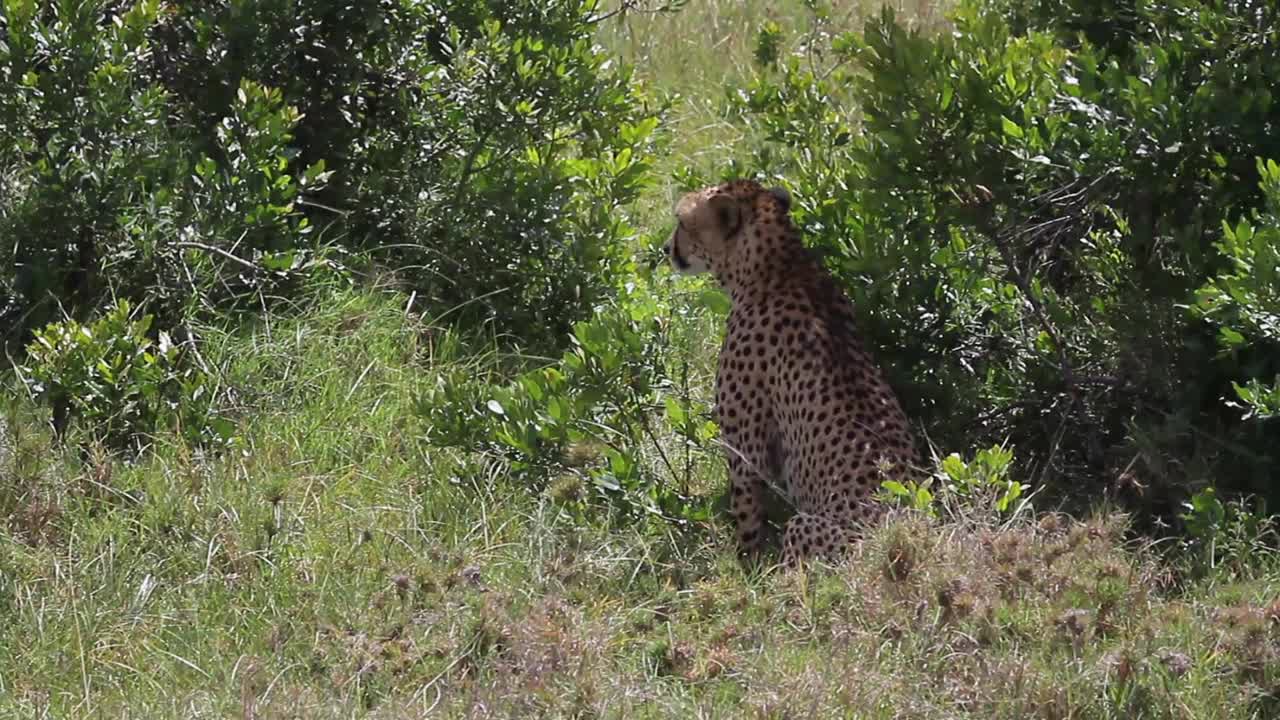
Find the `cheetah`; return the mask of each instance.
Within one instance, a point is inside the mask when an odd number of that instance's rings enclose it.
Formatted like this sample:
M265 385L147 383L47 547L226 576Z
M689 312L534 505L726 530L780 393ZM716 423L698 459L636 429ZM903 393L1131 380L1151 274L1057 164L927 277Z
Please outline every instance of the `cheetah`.
M740 552L757 557L765 536L765 487L772 486L796 511L783 529L782 561L789 568L812 557L837 558L864 525L878 518L883 508L873 496L883 480L904 478L918 469L915 442L902 406L855 332L853 306L824 266L805 248L789 214L790 198L784 189L767 189L754 181L736 180L685 195L676 206L677 226L663 249L675 270L683 274L711 273L730 296L731 307L715 380L715 411L729 468L730 504Z

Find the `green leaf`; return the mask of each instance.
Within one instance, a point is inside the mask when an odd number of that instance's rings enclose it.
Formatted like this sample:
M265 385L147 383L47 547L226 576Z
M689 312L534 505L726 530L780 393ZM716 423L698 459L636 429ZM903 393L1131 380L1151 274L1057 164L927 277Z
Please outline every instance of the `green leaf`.
M954 89L952 85L948 83L949 84L944 85L942 91L940 101L940 109L945 110L950 106L954 96Z
M557 395L549 398L547 405L548 414L554 421L562 423L567 421L570 415L569 403L562 397Z
M1021 127L1019 126L1007 117L1002 115L1001 118L1003 132L1008 136L1020 139L1024 137L1024 133Z
M664 398L664 403L667 415L672 425L678 428L683 427L686 421L687 417L686 411L674 397L668 396Z
M933 497L932 493L927 489L922 486L921 487L917 487L914 500L914 506L918 509L925 509L931 504Z
M225 441L233 438L235 433L235 425L229 420L225 418L215 416L210 419L209 426L211 430L216 436Z
M281 272L289 270L293 267L295 260L295 254L291 251L287 252L273 253L264 254L261 258L260 261L264 268L270 271Z
M541 402L544 396L544 391L537 373L531 373L522 377L518 381L520 385L534 402Z
M897 497L909 497L911 493L901 482L890 480L886 480L881 485L882 488Z
M722 315L727 314L731 308L731 302L728 296L722 291L716 288L711 287L707 287L700 293L700 303L706 306L715 313Z
M1222 345L1228 349L1234 349L1242 346L1246 344L1246 339L1242 334L1235 330L1225 326L1219 327L1219 338Z

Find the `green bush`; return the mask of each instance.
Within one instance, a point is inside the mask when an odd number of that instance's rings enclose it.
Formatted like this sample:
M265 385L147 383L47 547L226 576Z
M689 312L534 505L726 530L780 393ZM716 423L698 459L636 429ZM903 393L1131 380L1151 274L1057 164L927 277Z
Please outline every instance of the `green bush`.
M1225 489L1274 493L1274 453L1280 430L1269 418L1269 394L1280 367L1280 345L1265 327L1273 300L1261 275L1277 247L1274 233L1219 235L1225 221L1243 214L1266 226L1257 157L1275 157L1280 108L1271 100L1280 72L1275 9L1227 2L1139 4L1126 13L1123 29L1108 19L1103 4L966 0L953 13L954 32L932 35L906 29L887 9L860 33L828 34L820 11L802 44L807 52L762 65L760 78L733 99L744 122L768 138L747 167L793 189L796 218L854 297L865 331L909 409L942 448L1009 441L1042 483L1064 495L1087 497L1109 484L1150 489L1137 500L1155 512L1172 515L1188 488L1216 480ZM777 40L773 31L761 35L761 57L772 57ZM1248 332L1249 342L1223 346L1218 339Z
M887 481L883 484L882 495L895 504L935 514L937 502L948 503L961 512L977 512L984 516L1016 516L1029 507L1030 498L1023 497L1029 486L1010 477L1014 459L1012 451L998 445L975 452L973 459L967 462L957 453L952 453L941 459L934 476L921 480Z
M128 302L122 300L94 322L85 325L73 320L52 323L37 332L27 352L29 365L21 370L33 395L53 408L55 429L64 433L71 415L83 421L88 435L114 449L135 446L147 435L168 426L193 443L225 442L231 439L231 425L216 412L213 382L200 370L188 366L167 332L159 331L157 343L147 338L153 319L150 315L135 316Z
M581 511L598 500L615 509L621 517L657 516L679 523L707 519L711 504L706 493L694 493L691 484L706 463L718 463L717 430L706 401L691 391L683 350L689 342L661 319L671 311L661 297L639 279L620 299L601 308L594 318L575 324L571 346L556 363L523 373L508 383L491 384L455 369L439 376L418 399L419 412L427 419L433 443L495 453L508 461L514 476L535 491L545 491L571 511Z
M164 94L146 84L138 71L145 55L145 31L157 16L158 2L139 2L117 17L119 22L101 26L100 3L68 0L42 4L29 0L6 0L0 24L0 139L0 255L0 290L8 295L0 307L6 345L26 343L28 331L57 317L60 305L82 320L106 294L105 268L129 257L125 265L146 264L152 249L137 241L142 229L160 226L178 214L169 188L179 175L175 141L167 126Z
M1267 513L1265 503L1256 502L1251 498L1237 498L1223 503L1212 486L1199 490L1183 503L1183 511L1178 517L1183 521L1184 535L1182 542L1191 571L1202 577L1213 572L1228 576L1248 575L1248 571L1274 559L1278 540L1275 516Z
M47 4L8 0L0 56L0 79L15 90L0 101L0 153L7 152L6 197L0 201L1 289L6 291L7 344L22 347L31 331L65 312L83 321L113 296L144 301L168 323L178 321L208 301L224 300L270 287L284 272L303 265L289 253L305 247L308 222L297 213L296 201L324 180L323 162L297 169L291 164L293 131L300 114L276 91L248 81L237 84L233 103L211 129L215 142L207 148L193 141L191 125L175 114L171 94L149 79L151 47L148 35L164 15L158 2L137 2L119 15L100 1L68 0Z
M1194 312L1217 325L1219 344L1223 353L1236 354L1258 343L1268 348L1280 347L1280 278L1276 275L1280 262L1280 166L1273 160L1258 160L1257 166L1265 201L1264 208L1252 210L1251 218L1241 218L1234 227L1227 220L1223 221L1222 240L1214 245L1230 265L1198 290ZM1232 386L1247 419L1265 420L1280 417L1280 374L1268 385L1265 373L1271 364L1255 362L1255 366L1246 369L1246 385L1233 381Z
M378 0L298 3L291 0L220 0L204 3L5 0L0 21L0 80L7 89L0 102L0 308L8 347L22 348L33 330L65 313L83 321L114 296L143 301L170 326L199 312L221 312L230 304L253 311L294 290L292 280L335 266L340 251L373 252L375 262L392 265L427 300L458 310L453 319L490 321L517 340L561 347L571 326L613 290L623 242L634 233L621 210L644 184L656 117L627 71L613 66L591 42L597 4L587 0L493 4L476 0Z
M392 265L422 293L446 307L461 306L454 320L488 320L517 339L561 346L571 326L611 289L620 242L633 234L619 211L642 186L655 118L625 70L616 69L592 43L596 3L582 1L490 3L473 0L375 0L299 3L283 0L186 4L155 25L154 76L173 93L178 108L201 130L196 144L217 160L226 157L217 124L236 107L238 83L244 78L281 91L284 102L298 109L287 168L296 174L323 161L329 180L302 203L314 223L338 221L337 231L353 249L373 251L378 262Z
M555 348L561 347L573 324L609 295L626 259L623 243L635 234L624 210L645 184L656 116L628 74L593 44L592 2L562 0L536 3L428 3L417 8L424 26L448 17L450 30L409 70L420 84L409 100L409 125L381 128L369 137L369 152L383 158L379 172L359 188L358 232L397 266L415 268L416 284L448 307L460 307L455 318L491 321L499 332Z

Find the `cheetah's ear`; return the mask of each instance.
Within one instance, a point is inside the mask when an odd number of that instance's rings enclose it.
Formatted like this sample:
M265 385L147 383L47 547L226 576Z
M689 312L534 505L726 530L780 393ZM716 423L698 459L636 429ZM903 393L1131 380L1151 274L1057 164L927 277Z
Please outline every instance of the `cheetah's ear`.
M772 195L781 207L782 212L787 213L791 206L791 199L787 190L781 187L773 187L768 190L769 194Z
M726 236L731 235L738 229L741 221L741 211L735 199L725 195L714 195L707 200L708 207L720 228Z

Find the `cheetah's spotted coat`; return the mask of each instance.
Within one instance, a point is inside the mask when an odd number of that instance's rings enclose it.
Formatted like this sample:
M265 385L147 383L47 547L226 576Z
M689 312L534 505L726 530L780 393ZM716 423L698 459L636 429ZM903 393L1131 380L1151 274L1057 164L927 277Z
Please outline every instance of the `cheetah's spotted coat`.
M783 491L796 511L783 532L783 559L789 566L807 557L838 555L859 527L880 514L872 495L884 479L900 478L915 468L916 451L905 414L876 364L856 336L852 306L825 268L805 250L789 216L790 199L783 190L769 190L752 181L734 181L683 196L676 209L678 224L665 249L675 269L685 273L712 272L733 301L716 379L716 410L728 459L732 507L740 550L753 555L763 542L766 481Z

